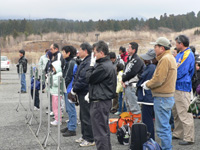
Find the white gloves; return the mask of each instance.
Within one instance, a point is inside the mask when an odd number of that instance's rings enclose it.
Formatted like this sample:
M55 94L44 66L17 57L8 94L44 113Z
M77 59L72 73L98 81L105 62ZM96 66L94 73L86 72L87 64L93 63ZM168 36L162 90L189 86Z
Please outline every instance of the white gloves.
M75 94L77 93L73 92L73 87L71 90L71 94L73 95L77 95Z
M149 80L145 81L141 86L144 90L149 90L151 89L147 87L146 84Z
M91 59L90 66L94 66L96 62L96 57L94 56L94 52L92 52L91 55Z
M89 91L84 98L85 98L85 102L86 100L89 104Z

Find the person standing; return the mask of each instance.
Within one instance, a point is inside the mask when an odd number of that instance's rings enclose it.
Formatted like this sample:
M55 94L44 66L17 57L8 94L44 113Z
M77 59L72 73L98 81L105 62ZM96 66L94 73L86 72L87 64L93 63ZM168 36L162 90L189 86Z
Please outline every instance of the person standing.
M38 64L40 68L40 69L45 70L46 65L48 61L47 51L48 53L49 49L48 49L45 50L45 55L43 55L41 56L39 61Z
M75 60L74 57L76 54L76 49L72 46L64 46L62 49L62 53L63 57L65 60L65 65L63 69L63 77L65 80L65 85L67 90L65 94L64 92L65 101L65 105L66 111L69 117L69 121L67 123L67 127L62 129L61 132L64 134L61 134L65 137L74 136L76 135L77 121L77 117L75 105L74 103L70 103L68 99L68 93L71 91L73 82L74 80L75 74L77 70L77 65Z
M128 51L127 53L126 48L121 46L119 49L119 53L121 57L121 58L124 62L125 64L127 62L128 58Z
M20 69L20 65L22 67L21 78L21 93L26 93L26 78L27 66L27 62L28 62L26 58L25 57L25 51L23 50L19 50L19 55L20 59L18 60L17 69L18 74L20 74L19 67Z
M90 110L91 104L86 101L85 98L85 97L89 90L89 84L87 80L86 79L86 70L88 70L90 66L90 61L91 57L92 47L89 43L85 42L80 45L79 56L82 60L82 61L78 67L78 69L74 80L73 83L71 92L68 95L69 100L70 95L77 95L78 97L79 102L80 106L80 113L81 129L82 137L81 137L75 141L78 143L80 143L81 148L82 147L89 146L94 146L95 144L92 130L91 117Z
M65 62L61 53L59 50L59 48L58 44L55 43L50 46L50 50L52 54L52 57L51 62L53 63L55 61L60 60L61 62L61 67L62 71L65 63Z
M133 114L141 114L141 111L139 106L137 103L137 99L138 99L136 95L136 83L137 83L139 79L139 75L142 73L144 66L144 62L140 59L138 55L137 56L138 45L136 42L132 42L128 44L130 45L129 46L128 51L129 55L128 60L125 66L124 72L122 78L122 84L124 88L125 93L125 97L127 110Z
M89 69L87 71L86 76L89 83L89 100L91 104L90 109L91 121L94 138L96 144L97 150L111 150L110 133L108 122L109 120L109 113L112 106L112 102L111 100L116 97L116 93L117 79L116 70L110 60L109 56L107 56L109 52L108 47L108 46L104 41L100 41L95 44L94 51L94 55L96 58L96 63L95 65L95 60L93 56L91 56L91 60Z
M153 97L151 91L152 90L144 90L141 86L144 82L151 79L153 75L156 68L156 64L157 62L155 58L156 57L156 53L155 53L154 49L151 49L146 53L139 56L143 59L146 66L144 69L143 73L142 73L140 78L137 84L137 91L138 101L141 102L142 102L142 121L147 125L147 129L150 134L150 138L154 139L155 140L154 126L153 117L154 119L153 101Z
M190 104L191 97L192 83L192 78L194 73L195 67L194 69L195 64L195 60L194 55L189 47L189 38L184 35L180 35L175 39L176 43L176 48L181 51L178 53L176 57L177 67L177 79L176 83L175 100L175 104L173 108L174 123L175 127L173 133L173 139L182 139L184 140L179 142L179 145L189 145L194 143L194 122L192 113L188 113L188 109Z
M174 104L174 97L175 87L177 76L177 68L175 59L170 50L171 45L169 40L164 37L161 37L156 40L154 48L158 62L156 69L151 80L148 80L144 82L141 86L146 90L150 90L151 89L152 94L154 98L154 102L155 122L155 128L158 136L161 140L161 146L162 150L172 150L172 143L171 127L169 123L169 122L171 115L171 110Z

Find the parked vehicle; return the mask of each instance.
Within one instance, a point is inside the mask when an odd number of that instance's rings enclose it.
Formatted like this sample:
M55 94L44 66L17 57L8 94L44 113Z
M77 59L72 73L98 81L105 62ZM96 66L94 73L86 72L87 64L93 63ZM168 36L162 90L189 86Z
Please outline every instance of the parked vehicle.
M1 69L5 69L9 71L10 67L10 60L8 60L7 56L1 56Z

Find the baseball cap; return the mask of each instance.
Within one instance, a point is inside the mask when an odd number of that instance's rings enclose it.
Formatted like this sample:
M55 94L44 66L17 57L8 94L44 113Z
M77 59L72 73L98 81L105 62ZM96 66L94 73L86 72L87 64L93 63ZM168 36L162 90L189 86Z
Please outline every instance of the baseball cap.
M144 60L151 60L156 57L156 53L155 53L154 49L149 49L147 53L143 54L140 55L140 57Z
M159 45L169 48L171 47L170 41L166 38L164 37L159 37L156 41L156 42L151 43L154 45Z

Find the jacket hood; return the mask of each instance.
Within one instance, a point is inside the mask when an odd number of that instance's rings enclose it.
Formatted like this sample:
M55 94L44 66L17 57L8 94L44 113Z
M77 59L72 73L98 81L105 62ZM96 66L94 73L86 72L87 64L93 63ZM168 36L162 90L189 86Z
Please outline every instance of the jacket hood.
M61 61L59 60L60 61L56 61L52 63L52 66L55 68L56 72L57 73L58 73L62 71L61 68Z

